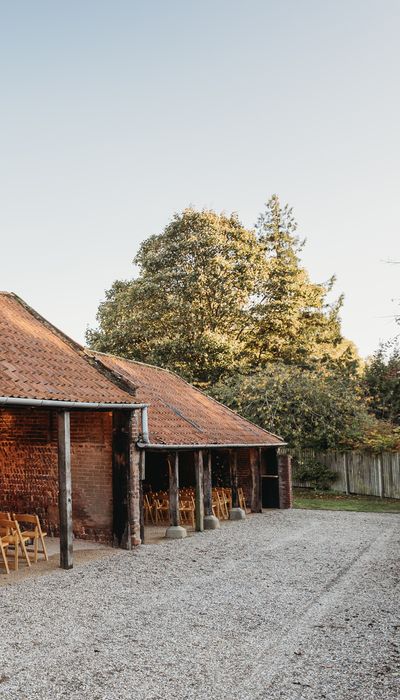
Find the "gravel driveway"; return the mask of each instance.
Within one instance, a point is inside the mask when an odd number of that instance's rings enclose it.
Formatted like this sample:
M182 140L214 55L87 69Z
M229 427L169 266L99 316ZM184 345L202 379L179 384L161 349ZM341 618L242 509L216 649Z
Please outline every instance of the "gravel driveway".
M356 513L293 510L267 512L182 541L144 547L133 553L121 552L76 567L70 572L57 571L1 588L1 648L0 697L9 700L79 700L157 700L194 698L200 700L313 699L350 700L375 698L393 700L400 697L399 600L399 550L400 516Z

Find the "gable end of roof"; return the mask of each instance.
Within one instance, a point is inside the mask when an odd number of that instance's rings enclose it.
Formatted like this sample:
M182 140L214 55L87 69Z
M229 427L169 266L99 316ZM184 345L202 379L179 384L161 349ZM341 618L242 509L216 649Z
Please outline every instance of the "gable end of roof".
M136 388L134 384L126 379L116 371L111 370L88 353L85 347L81 345L46 319L14 292L0 292L0 296L7 296L15 301L36 320L48 330L59 338L84 360L99 372L107 379L123 391L134 397L136 393Z

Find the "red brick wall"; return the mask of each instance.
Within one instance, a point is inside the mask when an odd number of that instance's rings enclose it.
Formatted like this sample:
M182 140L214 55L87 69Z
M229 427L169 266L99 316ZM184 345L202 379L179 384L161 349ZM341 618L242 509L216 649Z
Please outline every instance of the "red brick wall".
M291 456L286 454L278 455L279 492L280 509L292 508L292 485L291 462Z
M291 464L291 459L289 455L279 455L278 460L279 490L279 506L281 509L292 508L292 487ZM238 465L239 486L243 488L247 505L249 508L251 504L252 482L250 464L250 451L246 449L238 449L237 453ZM266 466L266 460L273 459L272 453L264 453L263 458L263 466L262 470L265 474L268 470Z
M37 512L50 533L58 534L57 426L55 413L40 409L18 408L8 409L2 408L0 412L0 510ZM112 537L112 429L111 414L95 412L71 412L71 448L74 534L78 537L110 541Z
M238 479L239 485L243 490L246 502L246 506L250 509L251 502L252 484L252 480L250 466L250 449L237 449L237 459Z

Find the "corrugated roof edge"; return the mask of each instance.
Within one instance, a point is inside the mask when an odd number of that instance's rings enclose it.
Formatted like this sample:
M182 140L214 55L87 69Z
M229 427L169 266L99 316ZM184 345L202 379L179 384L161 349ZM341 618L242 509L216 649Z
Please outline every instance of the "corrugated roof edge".
M96 361L96 358L92 356L87 352L86 348L75 341L58 328L51 323L28 304L14 292L0 291L0 296L6 296L10 297L18 303L32 316L44 326L58 337L76 352L90 365L102 374L113 384L130 395L135 396L137 387L132 383L128 381L121 375L117 372L108 368L101 362Z
M118 360L126 361L133 364L137 364L170 374L174 376L184 384L189 386L194 390L225 409L231 413L237 418L239 418L247 423L252 427L255 427L259 430L261 430L268 435L275 438L281 442L275 446L284 446L288 444L284 442L282 437L264 429L246 418L245 418L235 411L213 397L210 396L203 391L192 385L181 377L175 372L171 370L139 361L121 357L112 354L92 350L87 348L87 352L110 357L113 357Z

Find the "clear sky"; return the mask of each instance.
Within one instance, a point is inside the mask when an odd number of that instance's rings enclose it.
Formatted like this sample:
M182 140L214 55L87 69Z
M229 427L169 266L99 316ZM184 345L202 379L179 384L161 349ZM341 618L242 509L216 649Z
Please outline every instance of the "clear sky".
M399 0L73 0L64 3L42 0L0 0L0 289L15 291L47 318L77 340L83 341L86 324L93 325L99 301L115 279L132 276L131 261L142 239L161 231L173 213L189 205L237 212L244 223L252 227L265 200L274 192L293 206L303 235L308 237L303 259L315 282L337 274L337 292L344 292L343 329L365 356L397 331L392 317L400 300L400 267L383 262L388 259L400 259L400 4Z

